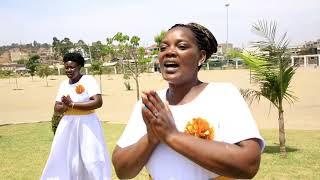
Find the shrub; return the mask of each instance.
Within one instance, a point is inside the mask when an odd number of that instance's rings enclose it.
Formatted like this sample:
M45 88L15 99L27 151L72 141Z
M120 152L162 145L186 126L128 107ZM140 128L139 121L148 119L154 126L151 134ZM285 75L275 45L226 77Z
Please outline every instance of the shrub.
M56 112L54 112L51 120L52 130L55 135L55 133L61 119L63 116L63 114Z
M128 91L132 90L131 89L131 86L129 81L130 77L126 72L123 76L124 81L125 79L124 84L125 86Z
M126 90L130 91L131 90L131 86L129 81L125 81L124 84L126 88Z

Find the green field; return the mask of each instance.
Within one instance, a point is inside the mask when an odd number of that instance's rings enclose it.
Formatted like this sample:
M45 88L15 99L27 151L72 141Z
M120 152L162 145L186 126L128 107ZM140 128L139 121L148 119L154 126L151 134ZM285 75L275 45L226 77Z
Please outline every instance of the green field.
M51 129L51 125L48 121L43 123L38 123L0 126L0 179L10 180L13 179L39 179L49 153L53 136ZM287 146L288 156L284 159L279 157L278 148L278 139L277 130L262 130L262 136L266 139L267 145L263 154L260 169L255 179L320 179L320 131L294 130L287 130ZM103 123L103 127L110 154L125 125L117 124ZM148 179L144 170L136 179ZM114 173L113 171L113 179L117 179Z

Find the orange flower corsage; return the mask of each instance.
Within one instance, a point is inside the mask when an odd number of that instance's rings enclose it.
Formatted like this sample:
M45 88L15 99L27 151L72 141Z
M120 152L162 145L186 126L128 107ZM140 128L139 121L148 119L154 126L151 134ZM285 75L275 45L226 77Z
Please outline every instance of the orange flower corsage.
M212 126L211 128L207 120L202 118L193 118L192 120L188 122L184 130L185 133L188 134L192 135L196 137L203 138L201 139L213 140L214 136L214 130Z
M77 94L82 94L85 90L85 89L83 85L80 84L76 86L75 90Z

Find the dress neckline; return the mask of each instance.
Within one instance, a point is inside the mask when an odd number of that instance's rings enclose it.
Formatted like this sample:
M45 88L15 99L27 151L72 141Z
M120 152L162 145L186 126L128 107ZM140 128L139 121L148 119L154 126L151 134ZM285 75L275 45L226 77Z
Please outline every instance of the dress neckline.
M68 84L71 85L75 85L81 81L81 79L86 75L81 75L80 79L76 82L74 83L70 83L70 79L68 80Z
M208 92L209 86L212 86L212 83L207 83L207 84L196 97L189 102L184 104L176 105L169 105L169 107L176 108L184 107L188 106L192 104L200 99L201 99L202 96L204 96L204 93L205 95L207 90ZM168 87L165 91L164 95L164 99L167 100L166 95L169 89Z

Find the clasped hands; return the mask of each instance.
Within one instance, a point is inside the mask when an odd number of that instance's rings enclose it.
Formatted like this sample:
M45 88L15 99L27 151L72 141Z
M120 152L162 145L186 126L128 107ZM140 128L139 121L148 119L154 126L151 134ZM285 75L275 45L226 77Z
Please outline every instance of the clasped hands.
M73 102L70 96L69 95L65 96L64 94L61 98L61 101L63 106L64 112L68 110L68 108L72 107Z
M163 102L155 91L151 90L152 91L144 91L142 94L142 102L144 106L142 108L142 116L145 123L146 124L147 132L149 143L156 145L157 144L161 141L161 142L166 143L169 137L172 133L177 133L178 131L175 125L173 117L168 104L167 102Z

